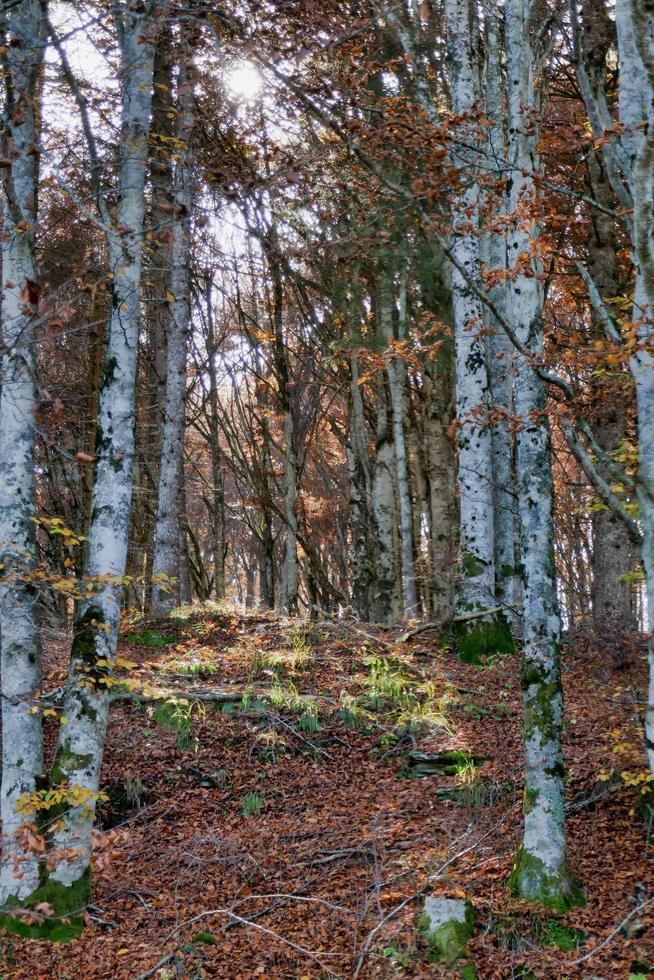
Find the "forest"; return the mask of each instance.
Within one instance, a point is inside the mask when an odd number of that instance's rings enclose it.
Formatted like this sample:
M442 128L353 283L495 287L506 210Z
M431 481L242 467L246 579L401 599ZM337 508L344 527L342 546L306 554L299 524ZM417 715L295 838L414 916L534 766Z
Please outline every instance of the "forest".
M138 979L387 978L643 980L654 972L654 8L653 0L0 0L0 694L2 731L0 897L0 978Z

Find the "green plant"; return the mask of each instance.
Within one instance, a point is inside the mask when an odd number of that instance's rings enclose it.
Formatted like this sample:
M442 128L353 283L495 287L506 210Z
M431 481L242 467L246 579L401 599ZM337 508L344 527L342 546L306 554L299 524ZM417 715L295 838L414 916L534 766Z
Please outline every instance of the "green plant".
M205 711L204 707L199 701L189 701L185 699L174 699L170 698L153 709L152 716L155 722L168 730L176 732L175 748L182 751L192 748L197 748L197 740L192 733L192 720L193 714L204 715Z
M134 777L129 771L125 779L125 792L132 809L139 809L144 805L144 801L147 799L148 793L141 778L137 773Z
M198 659L194 659L188 662L177 660L170 663L169 668L172 672L180 676L195 677L206 677L216 675L219 671L218 665L215 662Z
M155 648L163 647L177 642L177 636L168 636L152 629L147 629L140 632L130 633L125 636L126 641L134 645Z
M411 966L413 958L409 953L400 951L393 945L385 947L382 951L382 955L391 962L394 973L402 973L405 968Z
M453 731L452 724L444 709L444 699L435 700L429 699L423 702L414 701L407 706L402 708L398 716L396 726L402 734L420 735L434 731L441 730L451 735Z
M362 728L374 720L374 716L362 706L356 698L345 691L341 691L339 698L340 707L337 711L337 715L342 722L348 727L355 728Z
M505 795L514 791L514 786L510 783L498 783L480 778L475 778L474 780L452 788L436 789L436 798L440 800L451 800L461 805L473 808L493 806Z
M203 620L201 620L193 624L192 629L193 634L199 637L203 637L207 636L211 634L213 630L213 626L209 623Z
M309 735L314 734L320 729L317 703L313 700L307 700L303 706L303 711L297 721L297 726L303 733Z
M243 816L248 817L254 815L259 815L265 803L265 799L253 791L249 791L243 799L242 810Z
M368 668L368 674L364 682L368 689L372 702L378 704L384 701L399 702L407 707L413 696L410 691L410 679L401 664L394 658L384 658L374 655L366 658L365 663Z
M271 652L255 647L242 653L244 664L247 671L249 684L259 678L262 674L269 673L276 675L277 665L274 655Z

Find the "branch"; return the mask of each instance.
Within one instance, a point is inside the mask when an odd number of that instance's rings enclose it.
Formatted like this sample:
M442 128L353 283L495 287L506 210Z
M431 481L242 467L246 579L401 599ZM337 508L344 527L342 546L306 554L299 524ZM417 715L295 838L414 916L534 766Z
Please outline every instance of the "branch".
M621 519L625 525L632 543L638 547L642 547L642 536L637 523L631 516L622 502L601 475L580 441L576 432L571 424L567 422L562 422L562 429L567 443L572 453L600 497L614 515Z
M111 219L102 190L100 176L102 172L102 164L100 160L94 135L88 112L88 105L77 80L70 66L66 53L59 37L46 14L45 19L46 27L51 38L53 45L59 56L63 73L79 111L83 131L91 162L91 178L99 213L103 222L109 229L112 225Z
M577 264L577 268L587 287L589 297L591 304L597 315L601 323L605 333L609 339L619 345L623 345L623 339L614 322L608 310L590 273L585 265L581 262Z

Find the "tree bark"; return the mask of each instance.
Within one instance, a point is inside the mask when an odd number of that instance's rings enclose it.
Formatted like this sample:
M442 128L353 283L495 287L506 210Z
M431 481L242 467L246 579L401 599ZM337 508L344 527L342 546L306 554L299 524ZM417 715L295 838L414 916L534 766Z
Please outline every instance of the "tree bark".
M211 288L211 278L207 286L207 349L209 384L209 424L212 482L213 486L211 518L213 545L214 590L215 598L219 601L225 597L225 563L226 551L225 528L225 494L221 458L218 389L218 383L216 367L217 345L214 327Z
M174 164L173 195L174 218L172 232L170 295L166 297L170 310L167 345L165 389L158 502L154 546L152 607L155 615L162 615L181 602L182 595L181 573L185 554L184 522L182 518L182 488L184 477L183 457L184 453L186 378L186 358L191 319L190 224L193 205L193 168L190 146L193 124L194 104L192 67L189 68L192 49L188 43L182 47L178 83L178 118L176 159Z
M462 580L459 602L462 608L493 606L495 586L493 507L492 439L488 419L490 395L485 342L479 333L483 325L483 305L456 267L452 278L456 355L456 393L458 436L458 478L460 502L460 548ZM480 280L479 227L480 190L476 179L475 154L457 148L456 164L459 170L460 187L452 206L452 250L456 259L474 280ZM468 0L445 0L453 112L458 115L471 114L476 102L476 79L472 58ZM473 143L478 138L469 123L458 125L458 134L464 143Z
M514 491L514 442L512 434L513 401L512 344L501 326L490 316L491 334L489 340L489 377L492 405L495 415L492 431L492 472L494 515L493 519L496 596L511 608L517 601L516 515L516 503ZM504 128L504 89L501 63L500 24L501 15L494 4L487 4L485 12L486 38L486 112L490 125L488 131L489 163L501 172L506 158L506 144ZM482 239L489 269L502 271L507 268L506 238L502 233L486 232ZM490 189L488 205L491 215L506 212L507 203L502 183L499 189ZM502 314L506 315L504 283L490 288L490 297Z
M368 504L370 477L370 471L365 432L365 423L359 379L357 350L353 349L350 354L350 390L349 435L347 450L350 496L351 558L352 604L356 615L365 622L370 618L370 594L371 578L370 569L369 532L370 522Z
M392 277L386 270L382 270L379 277L379 297L377 306L381 333L386 344L384 358L388 380L388 388L390 396L393 442L399 511L399 546L402 575L402 596L405 616L415 616L417 611L417 600L414 561L413 522L409 468L404 427L405 401L405 373L403 359L394 352L393 308L394 302ZM398 319L404 334L406 325L406 265L400 270L400 307ZM406 338L401 336L397 338L401 341Z
M0 595L1 674L2 680L2 781L0 799L0 815L2 819L2 858L0 866L0 903L27 899L39 886L39 855L20 839L21 824L36 828L38 812L23 816L16 811L20 797L34 793L43 772L43 746L40 711L32 712L32 706L41 689L41 652L38 616L38 591L30 579L37 565L34 519L37 515L35 483L35 408L37 403L35 341L34 331L38 300L35 231L37 212L38 141L36 104L44 43L42 7L39 0L26 0L10 9L5 19L10 41L6 54L6 139L11 140L11 165L5 174L3 202L2 307L2 385L0 395Z
M636 388L639 450L638 497L643 536L642 557L646 580L647 602L647 629L651 636L648 645L649 680L648 703L645 719L645 742L650 771L654 774L654 354L652 350L654 303L654 27L650 3L645 0L616 0L616 19L620 65L620 120L626 128L621 139L631 169L628 176L633 204L633 236L634 258L637 270L633 319L638 326L638 346L630 365Z
M145 178L152 89L154 37L156 21L154 3L143 9L126 12L119 26L123 80L122 125L118 200L115 225L106 229L112 278L112 309L108 330L105 370L99 400L97 456L85 574L90 584L89 597L78 604L64 709L67 722L60 730L50 777L53 786L71 785L89 793L88 802L82 806L71 805L62 815L51 835L52 857L59 857L49 875L50 884L60 886L60 904L65 911L85 906L90 894L90 870L91 836L108 715L110 694L106 684L107 668L114 660L118 636L121 591L127 553L131 501L134 442L134 395L139 326Z
M393 621L394 612L395 558L394 533L394 453L388 417L386 393L383 388L378 397L375 455L372 472L372 493L371 502L374 525L375 571L372 601L372 614L375 621L385 623Z
M519 896L543 905L563 909L583 900L568 865L566 855L564 781L562 746L563 706L560 666L560 623L554 562L553 485L546 385L522 354L516 360L515 402L520 426L517 437L517 472L522 578L525 787L523 840L510 880L511 889ZM531 45L536 26L528 21L529 0L508 0L505 9L509 144L509 160L512 165L510 200L513 224L508 243L509 266L513 274L509 287L512 324L519 340L533 358L540 359L543 351L542 293L531 243L539 234L535 218L537 199L534 177L538 163L534 122L537 106L534 78L536 55Z

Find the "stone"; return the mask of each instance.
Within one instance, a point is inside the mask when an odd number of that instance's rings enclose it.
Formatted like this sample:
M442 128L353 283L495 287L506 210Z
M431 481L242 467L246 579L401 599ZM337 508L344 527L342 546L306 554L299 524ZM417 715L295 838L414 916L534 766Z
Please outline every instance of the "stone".
M461 969L466 969L468 977L474 975L469 971L472 965L459 962L467 959L467 942L474 932L475 920L474 909L471 900L446 898L437 896L431 896L426 899L423 911L418 924L419 931L429 946L429 958L433 961L438 961L449 967L457 966Z

